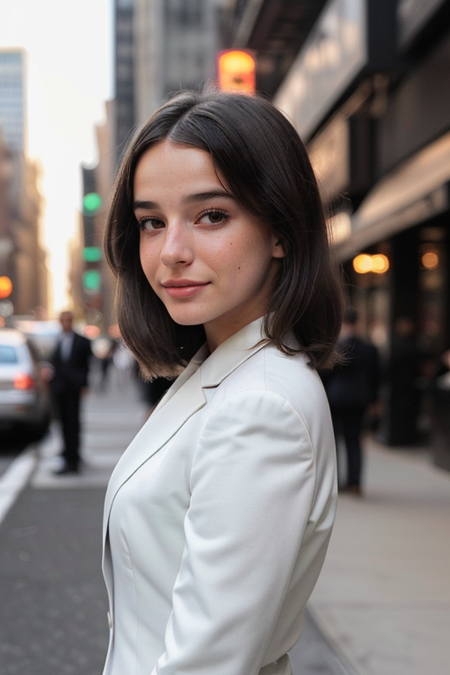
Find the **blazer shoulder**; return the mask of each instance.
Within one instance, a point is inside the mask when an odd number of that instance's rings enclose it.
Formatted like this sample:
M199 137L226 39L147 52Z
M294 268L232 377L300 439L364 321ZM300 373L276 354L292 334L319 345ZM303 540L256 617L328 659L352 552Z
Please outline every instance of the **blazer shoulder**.
M285 399L299 412L308 412L316 406L326 405L326 397L322 382L316 370L308 365L306 356L300 353L290 356L283 353L274 346L269 344L252 355L230 374L221 384L219 388L223 390L223 395L228 397L241 392L259 391L259 393L269 392L276 394Z

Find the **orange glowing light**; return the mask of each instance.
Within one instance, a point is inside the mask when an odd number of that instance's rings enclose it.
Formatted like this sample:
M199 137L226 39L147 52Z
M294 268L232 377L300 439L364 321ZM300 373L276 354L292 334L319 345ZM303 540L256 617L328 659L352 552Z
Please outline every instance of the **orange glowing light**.
M353 267L356 272L360 274L365 274L372 271L373 265L371 256L367 254L360 254L353 259Z
M9 297L10 296L12 292L13 286L12 282L10 278L6 276L0 276L0 299L4 299Z
M220 89L227 91L237 91L251 93L255 92L255 72L256 68L255 59L248 52L237 50L226 50L219 53L217 62L218 68L218 80Z
M439 266L439 257L436 253L432 252L427 252L422 255L421 260L423 267L429 270L437 269Z
M385 274L389 269L389 260L386 255L380 254L371 255L367 254L360 254L353 259L353 267L358 274L366 274L372 272L376 274Z
M383 274L388 271L389 267L389 261L386 255L380 254L376 254L372 256L372 267L373 267L372 271L377 274Z
M98 326L94 325L88 325L84 327L84 335L90 339L96 339L100 334L100 329Z

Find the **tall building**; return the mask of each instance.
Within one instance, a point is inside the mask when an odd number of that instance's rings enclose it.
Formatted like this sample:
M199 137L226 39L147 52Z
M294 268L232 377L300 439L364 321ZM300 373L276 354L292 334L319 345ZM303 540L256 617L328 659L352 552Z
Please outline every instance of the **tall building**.
M18 49L0 49L0 126L2 130L4 142L12 152L22 153L25 149L25 118L26 114L25 77L25 56L23 51Z
M135 0L115 0L115 66L114 70L115 86L115 108L114 112L115 122L115 136L114 140L115 146L116 163L119 162L135 124L135 85L134 44L134 26L133 21Z
M198 88L216 77L216 55L220 48L219 9L224 3L218 0L135 0L135 95L137 122L142 123L161 103L170 94L182 88Z
M220 12L225 0L115 0L115 101L116 153L119 159L136 126L143 122L162 102L169 94L181 88L197 88L216 77L216 54L221 49Z
M31 315L37 307L47 307L47 271L45 263L45 254L40 244L39 227L42 198L38 187L39 173L37 166L26 157L26 57L24 51L17 49L2 49L0 53L0 276L7 276L12 281L12 291L8 301L12 302L11 309L15 314Z

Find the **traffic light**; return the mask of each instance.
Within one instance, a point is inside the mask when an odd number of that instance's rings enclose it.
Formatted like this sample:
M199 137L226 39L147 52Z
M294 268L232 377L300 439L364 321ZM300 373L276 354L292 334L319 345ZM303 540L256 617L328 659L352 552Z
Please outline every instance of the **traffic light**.
M98 296L100 297L102 280L101 275L101 262L102 256L100 247L97 246L98 238L98 225L96 228L96 220L102 206L102 199L96 188L96 180L95 169L87 167L82 167L83 188L82 207L83 235L84 243L82 255L83 255L83 263L82 284L84 293L90 303Z
M8 298L11 294L13 289L13 285L11 279L7 276L0 276L0 299L4 299Z
M97 269L88 269L83 272L83 288L87 294L96 294L100 291L101 283L101 272Z
M96 232L95 223L96 217L100 210L102 205L102 200L96 188L96 183L95 170L88 167L82 167L83 192L82 203L83 233L85 247L96 246Z
M251 93L255 92L255 79L256 63L254 57L248 52L240 50L224 50L218 54L217 63L219 88L226 91L230 91Z
M84 261L89 263L98 262L101 260L101 249L95 246L92 246L83 248L83 257Z
M93 216L97 214L102 204L101 196L96 192L91 192L84 195L83 200L83 214L89 216Z
M83 248L84 271L83 274L83 290L89 295L100 293L101 285L101 273L98 268L98 264L101 259L101 248L94 246Z

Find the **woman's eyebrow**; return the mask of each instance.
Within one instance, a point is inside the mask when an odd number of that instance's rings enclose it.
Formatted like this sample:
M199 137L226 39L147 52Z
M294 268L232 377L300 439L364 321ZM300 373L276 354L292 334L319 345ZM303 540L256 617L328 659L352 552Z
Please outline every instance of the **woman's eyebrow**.
M186 196L185 201L191 203L191 202L204 201L220 197L220 198L224 198L233 199L231 194L225 190L215 189L216 190L207 191L193 194Z
M183 202L190 203L206 201L217 198L223 198L234 199L232 195L225 190L215 189L209 191L201 192L187 195L183 198ZM158 203L152 201L140 200L135 200L133 203L133 209L135 210L158 209Z
M158 208L158 207L157 203L150 201L143 201L137 200L133 202L133 210L144 209L142 210L149 209L153 209Z

